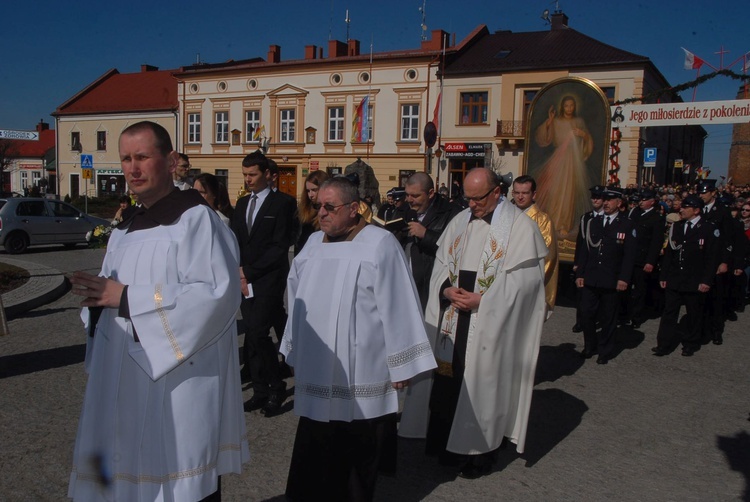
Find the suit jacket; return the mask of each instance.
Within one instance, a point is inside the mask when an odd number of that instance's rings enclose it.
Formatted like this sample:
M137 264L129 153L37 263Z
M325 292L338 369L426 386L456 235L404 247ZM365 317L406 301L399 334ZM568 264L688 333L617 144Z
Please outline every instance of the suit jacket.
M635 260L637 245L636 239L637 233L633 223L624 213L617 213L615 218L605 229L603 226L604 218L598 219L591 222L590 239L586 240L576 251L577 255L576 267L576 278L583 278L585 286L615 289L619 280L630 283Z
M286 280L289 270L289 259L288 254L293 236L295 206L292 202L292 198L271 190L257 211L251 233L248 234L246 215L250 198L250 194L238 200L231 222L231 227L237 238L240 249L240 264L247 280L252 285L254 296L283 296L286 285Z
M705 218L701 219L686 235L685 230L686 220L681 220L673 225L662 262L660 281L665 281L668 289L686 292L697 292L699 284L713 285L720 258L718 251L719 243L719 232L716 226Z
M642 267L647 264L656 265L663 245L665 228L666 224L665 219L661 214L657 207L654 207L645 214L639 207L632 211L630 219L634 222L637 234L637 248L635 262L636 266Z
M719 243L717 251L720 257L719 263L725 263L729 264L731 260L732 248L730 240L730 236L732 232L731 217L730 210L719 202L715 201L709 212L701 214L701 218L713 223L719 231L720 234L718 238Z
M419 294L423 310L425 309L429 295L430 280L438 246L437 242L448 224L462 209L438 194L436 194L421 223L427 229L425 235L422 239L408 236L408 230L399 232L396 235L402 245L409 254L410 263L413 277ZM407 221L418 221L417 213L409 208L402 216Z

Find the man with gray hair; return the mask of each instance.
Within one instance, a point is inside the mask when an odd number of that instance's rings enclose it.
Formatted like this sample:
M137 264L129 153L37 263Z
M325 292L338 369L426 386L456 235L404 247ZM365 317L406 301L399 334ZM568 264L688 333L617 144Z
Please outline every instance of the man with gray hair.
M487 168L477 168L470 171L464 182L464 193L470 207L460 213L449 223L439 241L425 317L438 364L431 381L416 383L407 396L399 432L402 437L427 437L427 453L437 455L443 464L463 462L459 475L470 480L490 473L496 451L506 437L516 443L518 452L523 452L541 332L545 316L544 259L549 251L536 224L502 196L501 182L497 174Z
M399 406L396 390L405 388L412 377L436 367L422 320L418 297L402 251L392 233L373 225L368 225L358 213L359 197L356 186L343 176L324 181L318 193L320 231L313 233L300 253L294 258L287 282L289 318L280 350L295 373L295 413L300 416L285 493L290 500L372 500L378 471L395 471L396 415Z
M443 197L435 192L432 178L425 173L419 172L409 177L405 184L406 200L409 207L405 219L409 226L397 235L405 250L419 295L423 311L426 306L429 295L429 285L436 254L438 247L437 243L444 230L453 217L460 212L461 208L453 204Z

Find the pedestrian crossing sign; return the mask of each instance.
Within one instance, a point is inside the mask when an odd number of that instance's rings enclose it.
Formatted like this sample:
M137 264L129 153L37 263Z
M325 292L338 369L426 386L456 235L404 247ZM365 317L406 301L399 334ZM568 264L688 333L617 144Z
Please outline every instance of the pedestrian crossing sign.
M84 169L93 169L93 155L89 154L82 154L81 157L81 168Z

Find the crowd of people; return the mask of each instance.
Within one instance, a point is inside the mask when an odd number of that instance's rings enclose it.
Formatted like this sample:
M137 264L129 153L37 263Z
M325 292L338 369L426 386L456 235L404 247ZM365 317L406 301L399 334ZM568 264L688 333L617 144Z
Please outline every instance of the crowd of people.
M88 333L85 369L89 376L77 437L68 496L76 499L159 500L221 500L221 475L240 472L249 455L244 413L256 410L269 419L285 411L287 379L294 374L294 413L299 416L285 492L289 500L372 500L378 473L395 471L397 437L425 438L426 454L470 480L489 474L499 448L511 441L523 453L542 326L554 309L560 272L554 220L535 204L537 186L532 176L520 176L509 186L491 169L477 168L467 173L462 186L437 187L427 173L415 173L379 207L364 199L356 180L313 170L306 178L300 202L277 189L278 165L258 150L241 161L246 193L232 209L226 187L210 173L189 180L190 158L173 150L168 133L159 125L142 121L122 131L119 146L122 168L137 205L123 201L100 274L77 273L70 279L85 308L82 316ZM578 329L584 333L583 357L605 364L613 355L618 322L637 328L659 309L661 324L654 354L663 357L681 341L684 355L692 355L707 338L720 345L724 320L744 304L749 206L745 198L739 205L741 219L733 219L714 186L706 182L696 188L697 195L678 193L663 210L655 187L625 190L599 186L591 188L592 210L580 219L574 270L580 296ZM676 329L680 304L686 304L690 329ZM236 315L240 311L245 333L240 362ZM668 227L666 213L673 210L678 195L680 221ZM242 383L252 386L252 397L243 403ZM628 208L628 197L639 196L638 208ZM742 299L731 296L743 278ZM399 424L399 391L406 393Z

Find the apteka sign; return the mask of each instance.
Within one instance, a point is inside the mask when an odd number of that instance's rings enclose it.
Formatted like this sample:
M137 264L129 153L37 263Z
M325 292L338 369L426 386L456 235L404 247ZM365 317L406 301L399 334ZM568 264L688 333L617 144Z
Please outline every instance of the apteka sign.
M638 104L632 104L616 105L611 107L612 127L641 127L691 125L742 123L750 122L750 100L730 100L728 101L717 101L682 103Z

